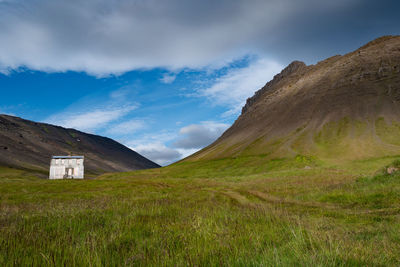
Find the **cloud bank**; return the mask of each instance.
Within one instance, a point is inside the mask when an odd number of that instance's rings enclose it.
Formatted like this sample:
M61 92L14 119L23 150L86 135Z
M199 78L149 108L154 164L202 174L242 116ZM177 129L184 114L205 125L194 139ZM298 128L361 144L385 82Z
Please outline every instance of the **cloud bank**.
M134 150L145 157L150 159L160 165L163 166L167 165L175 161L181 159L182 155L178 150L171 148L168 147L164 144L160 142L156 142L154 143L142 144L131 148Z
M22 67L45 71L83 71L98 76L121 73L135 69L162 67L171 69L196 68L225 63L251 53L279 56L282 47L290 47L284 51L289 57L303 50L310 54L314 53L312 43L318 40L324 40L330 48L337 32L350 36L360 30L356 27L339 28L345 23L356 22L364 18L352 13L359 11L369 15L364 9L372 7L361 0L338 0L334 1L322 0L254 0L250 2L246 0L197 1L163 0L122 0L114 1L104 0L70 1L54 0L0 1L0 68L3 73ZM334 21L338 25L333 32L327 31ZM377 21L380 17L370 16L368 20ZM391 1L383 0L382 6L386 6ZM390 14L385 13L386 20L391 20ZM346 15L339 21L338 14ZM170 82L172 78L165 78L165 82Z
M185 127L181 128L179 132L180 136L174 143L173 146L177 148L186 149L199 149L204 147L210 144L218 138L230 125L224 123L206 122L201 123L203 124L192 124Z
M170 164L178 160L186 157L196 152L202 148L210 144L218 138L229 126L228 124L211 121L205 121L199 124L193 124L182 127L178 132L167 132L145 136L141 138L133 140L129 142L124 142L127 146L148 158L163 166Z

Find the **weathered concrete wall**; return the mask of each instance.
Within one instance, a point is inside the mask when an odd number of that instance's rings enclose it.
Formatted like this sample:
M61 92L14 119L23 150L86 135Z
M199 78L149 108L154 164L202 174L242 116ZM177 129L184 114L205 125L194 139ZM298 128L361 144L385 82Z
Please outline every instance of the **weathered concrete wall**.
M50 167L49 179L83 179L84 177L84 161L83 157L81 158L67 158L69 157L62 158L56 157L58 158L52 158L51 162Z

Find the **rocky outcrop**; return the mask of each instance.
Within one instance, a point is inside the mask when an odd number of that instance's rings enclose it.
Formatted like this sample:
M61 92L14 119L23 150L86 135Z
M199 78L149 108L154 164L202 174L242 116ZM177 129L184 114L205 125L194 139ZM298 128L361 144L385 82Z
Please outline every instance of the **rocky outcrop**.
M282 80L296 74L302 73L307 67L305 63L300 61L294 61L291 63L284 69L278 74L274 76L272 80L267 83L264 87L259 90L255 92L254 96L251 97L247 99L246 103L242 109L242 114L244 114L252 105L254 103L258 101L264 93L270 90L275 86Z

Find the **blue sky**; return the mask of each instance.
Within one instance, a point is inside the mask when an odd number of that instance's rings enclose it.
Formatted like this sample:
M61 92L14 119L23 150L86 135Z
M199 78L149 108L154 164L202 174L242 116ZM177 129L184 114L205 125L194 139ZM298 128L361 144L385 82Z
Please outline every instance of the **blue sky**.
M103 0L72 1L48 0L0 0L0 113L10 114L32 120L64 126L113 138L162 165L166 165L190 154L214 141L237 118L245 101L291 61L300 60L313 64L327 57L348 52L379 36L400 33L399 4L388 0L379 1L343 0L331 1L301 0L297 1L281 0L228 1L132 0L107 1Z
M0 100L0 113L10 114L36 121L45 122L110 137L145 155L159 163L165 165L188 155L209 144L217 138L236 118L246 98L265 83L265 74L268 79L283 67L275 62L275 66L255 59L245 58L217 69L183 70L173 72L160 68L130 71L120 75L111 75L103 77L90 76L83 72L46 72L21 69L0 75L0 88L2 88L2 96ZM252 70L251 63L265 68L258 80L250 81L256 84L248 89L246 79L240 78L245 84L236 92L232 91L236 79Z

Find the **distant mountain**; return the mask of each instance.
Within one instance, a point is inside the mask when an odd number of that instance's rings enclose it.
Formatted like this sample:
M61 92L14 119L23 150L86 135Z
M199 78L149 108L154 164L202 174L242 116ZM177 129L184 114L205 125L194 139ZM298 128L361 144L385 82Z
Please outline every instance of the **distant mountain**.
M51 156L56 155L81 155L85 156L85 173L97 174L108 172L126 171L158 167L160 166L112 139L91 134L84 133L73 129L68 129L52 125L25 120L20 118L6 115L0 115L0 166L7 166L24 169L38 170L43 172L48 171L50 162Z
M188 161L254 155L262 155L269 158L293 157L297 155L307 155L326 160L341 161L393 155L400 155L400 36L386 36L376 39L355 51L343 56L335 56L310 66L298 61L293 62L251 97L243 108L242 113L232 126L214 143L187 159Z

